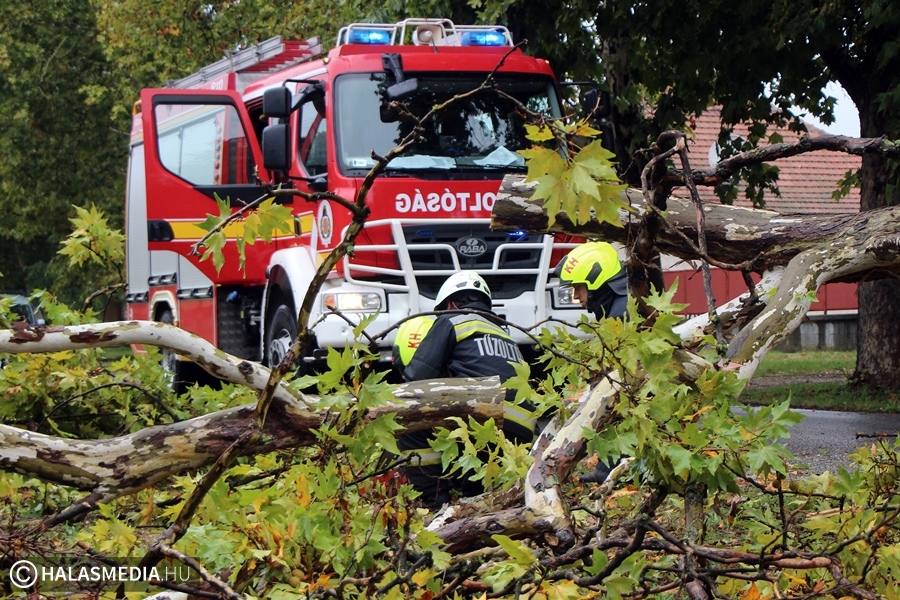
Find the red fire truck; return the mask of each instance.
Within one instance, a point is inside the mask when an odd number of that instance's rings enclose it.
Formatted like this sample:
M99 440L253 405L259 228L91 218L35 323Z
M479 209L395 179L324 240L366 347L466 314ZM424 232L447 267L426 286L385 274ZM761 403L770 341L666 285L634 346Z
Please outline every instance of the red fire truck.
M493 88L453 105L428 123L419 143L391 162L367 195L371 215L353 253L332 272L320 293L312 320L317 344L303 361L322 360L328 347L345 347L353 336L351 321L364 315L377 315L368 331L379 333L406 316L431 309L440 284L454 271L467 268L479 272L492 288L495 311L518 325L530 326L552 315L572 318L581 307L551 279L552 267L574 245L570 239L524 233L491 232L490 214L504 174L525 171L519 151L527 147L523 116L512 99L553 119L562 115L559 87L547 62L514 49L510 33L501 26L459 26L446 19L412 19L394 24L354 24L341 29L336 47L320 59L317 41L293 42L277 38L235 53L166 88L142 90L134 115L127 189L128 318L174 322L236 356L277 365L297 332L297 310L320 260L335 247L349 221L349 213L334 201L287 200L295 220L269 244L247 245L245 263L241 268L234 241L228 241L222 271L191 253L191 246L206 233L197 225L217 211L215 197L227 198L235 209L262 196L260 181L287 183L305 191L331 191L352 200L375 163L371 154L385 155L411 130L412 122L391 108L392 99L403 103L412 114L422 115L441 102L479 87L493 71ZM226 230L230 240L243 235L240 220ZM515 329L511 333L527 352L530 339ZM391 336L381 349L388 358ZM345 318L329 313L336 307Z

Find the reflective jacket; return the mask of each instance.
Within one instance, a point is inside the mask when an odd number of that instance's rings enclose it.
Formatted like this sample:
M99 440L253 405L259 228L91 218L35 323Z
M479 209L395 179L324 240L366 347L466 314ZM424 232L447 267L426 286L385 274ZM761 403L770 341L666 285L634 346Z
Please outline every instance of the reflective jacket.
M418 380L442 377L476 377L499 376L501 384L516 374L515 364L527 365L516 343L503 328L487 316L470 313L466 314L446 314L438 317L418 347L404 374L407 380ZM531 441L535 426L535 419L530 409L510 401L515 394L508 393L504 411L504 432L520 441ZM489 315L493 315L485 304L469 303L464 308L479 310Z

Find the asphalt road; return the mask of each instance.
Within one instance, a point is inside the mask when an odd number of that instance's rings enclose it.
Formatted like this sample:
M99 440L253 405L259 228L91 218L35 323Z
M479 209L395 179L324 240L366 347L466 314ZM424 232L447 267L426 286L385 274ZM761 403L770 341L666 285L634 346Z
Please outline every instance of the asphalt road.
M874 438L857 436L871 436L877 434L891 434L891 442L900 432L900 414L883 414L793 409L807 417L791 429L789 438L780 441L798 458L792 465L819 474L827 470L835 472L839 463L850 468L853 464L848 456L861 446L866 446L878 441Z

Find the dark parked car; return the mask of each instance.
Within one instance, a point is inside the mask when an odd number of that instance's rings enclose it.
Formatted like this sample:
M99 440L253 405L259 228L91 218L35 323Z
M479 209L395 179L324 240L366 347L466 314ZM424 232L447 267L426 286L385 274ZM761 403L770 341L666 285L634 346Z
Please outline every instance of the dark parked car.
M34 308L27 297L21 294L3 293L2 298L10 298L14 301L11 307L11 312L19 316L17 320L23 320L32 325L43 325L45 322L39 310Z

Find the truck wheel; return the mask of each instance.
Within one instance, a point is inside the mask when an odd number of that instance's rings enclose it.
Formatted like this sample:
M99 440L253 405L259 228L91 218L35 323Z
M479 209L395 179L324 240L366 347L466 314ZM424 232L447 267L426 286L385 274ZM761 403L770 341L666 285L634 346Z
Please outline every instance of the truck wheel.
M288 306L281 303L272 315L266 328L265 341L265 355L266 365L273 368L281 363L297 336L296 313Z
M162 358L160 363L166 373L168 374L171 387L175 393L180 394L194 382L186 381L185 372L186 371L184 363L180 361L175 353L167 349L161 349ZM171 309L166 309L158 316L158 321L169 324L174 324L174 317Z
M167 349L162 349L161 365L168 375L171 388L175 394L182 394L195 384L206 385L217 389L222 382L209 374L193 362L180 360L175 353ZM174 317L171 309L165 309L159 316L158 321L174 325Z
M179 362L175 353L167 349L161 349L162 358L160 363L164 370L170 375L173 380L177 377L178 364ZM174 317L172 311L166 308L159 316L157 320L164 323L170 324L174 324Z

